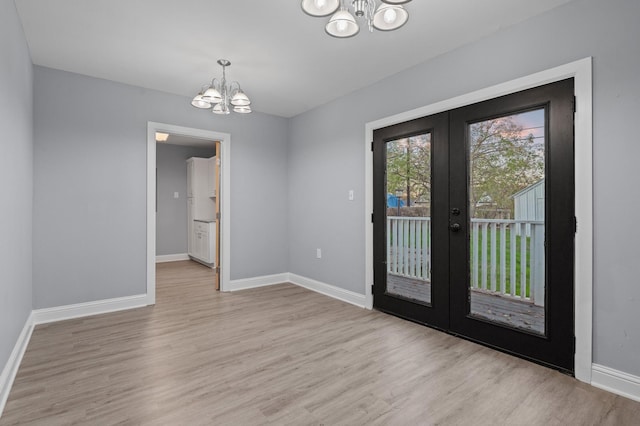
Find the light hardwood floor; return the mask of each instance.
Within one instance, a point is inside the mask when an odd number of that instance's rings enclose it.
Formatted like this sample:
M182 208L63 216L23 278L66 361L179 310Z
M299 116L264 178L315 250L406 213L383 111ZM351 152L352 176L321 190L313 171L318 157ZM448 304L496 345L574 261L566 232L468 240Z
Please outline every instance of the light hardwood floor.
M640 403L599 390L562 374L458 338L375 311L367 311L289 284L285 284L234 293L216 293L211 286L211 270L188 260L157 265L157 306L39 326L35 329L12 390L0 424L75 424L250 425L269 424L416 425L420 424L527 425L640 425Z

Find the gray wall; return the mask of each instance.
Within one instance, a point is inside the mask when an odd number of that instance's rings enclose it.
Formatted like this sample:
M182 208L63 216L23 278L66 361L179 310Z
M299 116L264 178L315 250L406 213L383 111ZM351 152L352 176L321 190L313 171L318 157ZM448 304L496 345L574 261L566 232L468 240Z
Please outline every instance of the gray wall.
M0 192L3 196L0 200L0 372L3 368L31 311L32 297L32 214L33 180L33 71L26 42L13 0L0 0L0 128L2 132L0 163Z
M400 73L369 87L294 118L290 122L289 145L289 265L292 272L361 293L365 292L364 245L364 129L367 122L466 93L589 56L594 56L594 214L595 218L594 311L594 362L640 376L640 308L640 264L637 260L640 229L633 220L633 214L640 210L637 183L637 165L640 153L636 118L640 115L640 57L638 49L640 4L637 0L577 0L543 15L497 32L493 35ZM356 202L347 202L347 189L356 189ZM315 259L315 247L323 247L323 260Z
M636 259L640 229L628 221L621 227L621 214L640 210L635 171L640 149L634 122L640 111L640 56L638 52L640 4L634 0L578 0L413 68L288 121L267 115L217 117L191 108L185 98L35 66L35 191L32 211L31 64L12 0L0 0L0 92L0 122L5 133L0 171L3 188L0 252L0 362L6 359L27 316L31 291L31 215L33 210L33 305L40 308L143 293L145 289L145 167L146 121L155 121L232 133L232 209L231 276L235 279L289 271L364 294L364 123L588 56L594 56L594 189L595 209L594 362L640 376L639 288L640 265ZM347 190L355 189L356 201L347 201ZM314 259L316 247L323 248L323 259Z
M156 144L157 188L156 239L156 255L182 254L187 253L187 167L186 160L191 157L198 157L209 158L215 155L215 147L211 141L212 147L194 147L175 145L169 145L161 143ZM179 192L179 199L174 198L174 192Z
M33 262L34 308L43 308L146 293L146 143L147 122L152 121L222 132L231 133L231 279L287 272L288 264L286 213L286 155L288 123L286 119L259 113L221 117L193 108L187 98L61 71L36 66L34 74L35 99L34 250Z

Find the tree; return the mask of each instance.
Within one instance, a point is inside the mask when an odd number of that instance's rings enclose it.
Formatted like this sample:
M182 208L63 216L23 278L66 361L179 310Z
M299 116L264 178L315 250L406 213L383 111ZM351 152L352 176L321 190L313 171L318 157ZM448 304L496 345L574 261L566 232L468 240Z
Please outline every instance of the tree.
M470 175L469 196L471 217L476 217L480 206L493 212L502 211L513 211L513 194L538 181L544 177L544 144L531 134L525 134L525 130L512 116L508 116L471 124L469 128L469 166ZM408 207L417 202L431 202L431 167L432 161L431 134L423 134L386 143L387 167L387 193L394 194L401 189Z
M387 193L394 194L400 189L403 193L408 206L416 202L428 202L431 198L431 147L430 134L424 134L394 141L387 143Z
M524 135L524 130L521 125L517 124L512 116L478 122L469 126L469 135L470 183L469 187L470 211L471 217L476 217L478 207L489 204L492 210L506 210L513 211L513 194L538 181L544 177L544 147L531 133Z

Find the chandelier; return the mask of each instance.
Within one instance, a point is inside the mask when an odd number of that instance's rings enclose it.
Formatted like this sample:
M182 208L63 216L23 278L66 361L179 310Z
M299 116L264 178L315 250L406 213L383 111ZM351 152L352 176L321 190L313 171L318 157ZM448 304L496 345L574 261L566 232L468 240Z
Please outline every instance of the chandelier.
M247 95L243 91L236 80L227 85L225 71L227 66L231 65L230 61L224 59L220 59L216 62L223 67L222 80L214 78L209 85L203 86L201 91L194 97L191 103L194 107L204 109L212 108L212 113L225 115L230 113L231 108L234 112L241 113L251 113L250 101Z
M344 4L345 0L302 0L301 5L304 12L313 17L323 17L332 15L325 27L325 31L331 36L339 38L347 38L357 35L360 29L355 17L362 18L366 21L369 31L373 32L373 28L383 31L392 31L401 27L408 21L408 13L401 4L407 3L412 0L385 0L376 8L376 0L349 0L353 13Z

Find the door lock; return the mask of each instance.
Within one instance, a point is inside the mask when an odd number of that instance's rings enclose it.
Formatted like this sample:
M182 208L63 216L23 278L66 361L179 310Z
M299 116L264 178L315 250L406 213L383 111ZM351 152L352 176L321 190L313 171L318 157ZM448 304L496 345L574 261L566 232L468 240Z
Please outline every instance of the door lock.
M449 227L452 232L457 232L459 231L461 227L459 223L451 223Z
M458 216L462 213L461 212L459 208L452 208L451 210L451 214L454 216Z

